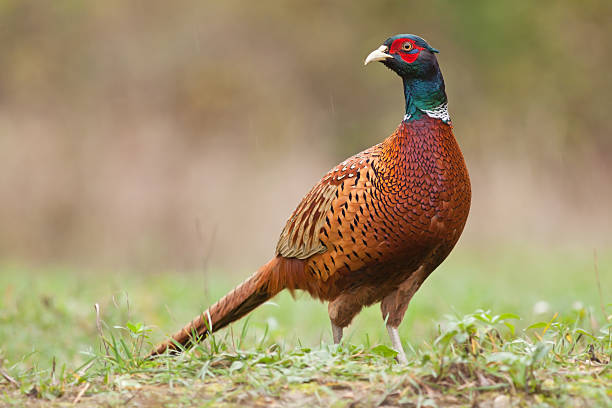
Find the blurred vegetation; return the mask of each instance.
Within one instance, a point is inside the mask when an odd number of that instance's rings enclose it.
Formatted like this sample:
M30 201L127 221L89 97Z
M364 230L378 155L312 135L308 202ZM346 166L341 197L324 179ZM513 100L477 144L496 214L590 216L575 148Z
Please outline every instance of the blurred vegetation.
M577 257L561 251L542 255L540 251L506 250L500 253L458 252L426 281L412 301L400 330L409 365L396 364L378 305L366 308L346 331L342 346L333 346L326 305L301 297L296 300L285 292L260 307L246 318L211 336L189 353L147 361L141 360L151 347L235 285L237 279L218 273L211 279L199 274L93 274L70 269L48 270L0 269L0 406L63 407L80 399L82 406L158 406L162 405L195 406L224 403L247 406L373 406L402 406L428 399L422 406L475 406L488 401L491 406L517 406L578 407L611 406L612 304L608 303L612 274L601 275L599 294L590 257ZM612 265L612 252L600 257L599 268L609 270ZM512 403L499 404L500 394ZM97 317L93 304L101 307Z
M108 327L125 326L127 322L142 322L151 327L150 342L156 345L233 288L242 278L237 276L230 277L222 271L215 271L208 276L198 273L172 274L168 273L138 274L121 272L93 273L80 269L26 269L19 267L1 267L0 272L0 363L3 358L12 364L26 357L42 368L50 368L54 356L59 362L74 365L85 364L89 352L100 347L94 305L99 303L102 319ZM416 347L439 334L440 327L435 322L448 314L464 315L480 308L520 315L524 319L513 323L519 332L534 321L547 320L556 314L570 316L579 313L581 318L592 314L600 322L612 321L609 301L612 275L601 272L597 280L591 257L556 251L543 255L537 250L513 249L485 254L480 251L457 251L431 275L414 297L399 329L403 343ZM273 341L293 346L301 344L311 346L321 341L332 342L327 306L300 292L295 298L285 291L221 333L239 333L246 320L254 331L248 336L253 345L265 330ZM364 309L345 331L345 341L355 344L390 343L381 312L377 303ZM612 268L612 252L600 255L597 267L603 271ZM600 327L592 322L592 331Z
M0 260L74 262L96 265L137 265L145 268L197 268L212 264L222 268L254 267L271 254L281 226L302 195L333 164L389 135L404 113L399 80L380 66L362 68L363 57L391 34L409 32L421 35L441 51L439 58L446 81L455 132L465 153L474 183L474 205L463 242L528 242L599 247L609 245L612 224L606 202L612 195L612 142L609 115L612 84L610 47L612 2L606 0L570 1L383 1L364 4L346 1L277 2L125 1L88 2L0 0L0 225Z

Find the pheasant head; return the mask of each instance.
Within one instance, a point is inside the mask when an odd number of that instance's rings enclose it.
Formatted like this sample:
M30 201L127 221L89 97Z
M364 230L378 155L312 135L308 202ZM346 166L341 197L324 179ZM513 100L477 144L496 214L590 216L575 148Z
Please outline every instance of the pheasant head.
M444 81L438 63L436 55L439 51L432 47L423 38L410 34L401 34L389 38L383 44L368 55L365 60L365 65L371 62L378 61L399 75L403 81L406 100L406 110L405 121L416 120L425 114L442 120L447 123L451 121L448 115Z

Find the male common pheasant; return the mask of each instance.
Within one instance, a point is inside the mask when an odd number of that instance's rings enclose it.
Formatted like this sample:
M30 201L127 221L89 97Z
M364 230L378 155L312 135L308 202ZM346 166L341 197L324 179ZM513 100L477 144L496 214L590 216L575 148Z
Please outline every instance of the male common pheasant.
M391 37L365 58L365 64L378 60L402 78L406 104L405 116L393 134L381 143L351 157L328 172L303 199L286 223L276 248L276 256L245 281L152 352L152 356L190 346L205 337L209 330L215 331L242 317L284 289L305 291L315 298L328 302L334 342L341 342L343 330L363 307L379 301L392 344L401 363L406 360L397 329L402 320L410 300L423 282L451 251L463 230L469 212L471 196L470 181L462 154L454 137L448 112L444 81L434 54L438 52L419 36L404 34Z

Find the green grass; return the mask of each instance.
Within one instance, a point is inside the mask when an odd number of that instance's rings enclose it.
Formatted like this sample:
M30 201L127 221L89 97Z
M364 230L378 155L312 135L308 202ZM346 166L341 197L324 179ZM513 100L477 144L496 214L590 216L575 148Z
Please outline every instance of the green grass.
M406 368L395 363L378 306L366 309L351 325L341 346L332 346L326 306L302 296L295 300L285 293L255 311L250 317L216 334L190 354L148 362L141 360L152 344L171 333L249 274L205 273L162 273L158 274L102 273L4 266L0 272L0 368L14 383L0 376L0 405L71 405L78 395L80 404L120 406L138 402L145 405L205 406L215 404L265 406L347 406L356 400L364 406L391 405L419 406L466 405L509 397L512 404L538 404L544 406L604 406L612 404L612 336L610 295L612 256L600 253L597 260L598 280L592 251L533 251L506 248L501 251L478 252L459 249L423 286L412 301L400 330L410 363ZM100 305L100 336L94 306Z

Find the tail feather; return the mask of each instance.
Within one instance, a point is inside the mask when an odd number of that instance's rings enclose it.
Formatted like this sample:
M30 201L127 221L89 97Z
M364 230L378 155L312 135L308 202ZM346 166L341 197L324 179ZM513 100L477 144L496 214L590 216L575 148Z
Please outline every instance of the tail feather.
M289 260L284 258L276 257L262 267L253 275L185 326L168 340L160 344L149 354L147 358L162 354L167 351L180 352L181 348L190 348L197 342L203 340L210 332L214 332L241 318L274 296L289 285L290 290L295 289L294 278L287 281L287 277L303 271L302 262L298 260Z

